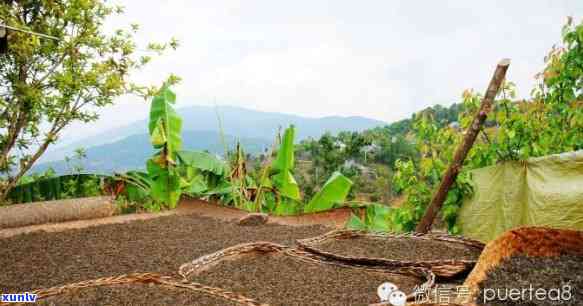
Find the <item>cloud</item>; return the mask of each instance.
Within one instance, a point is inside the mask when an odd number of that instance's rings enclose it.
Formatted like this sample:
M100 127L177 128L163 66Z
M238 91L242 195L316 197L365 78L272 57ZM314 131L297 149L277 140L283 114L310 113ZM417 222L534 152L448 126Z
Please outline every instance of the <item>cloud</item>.
M164 41L175 35L181 42L180 49L154 61L148 68L135 75L135 79L145 83L158 84L171 72L183 77L183 83L176 87L180 104L229 104L257 109L313 116L336 115L361 115L390 122L407 117L413 112L437 103L450 104L458 100L462 91L468 87L484 91L497 60L506 57L513 59L508 77L516 82L522 95L527 96L534 83L533 75L542 69L544 55L560 38L560 29L567 15L583 16L583 1L384 1L305 0L287 1L248 0L242 1L163 0L148 1L131 0L121 2L127 7L125 16L110 20L107 27L114 28L134 22L141 24L141 34L136 38L142 47L150 41ZM148 104L125 96L116 106L103 110L103 119L93 124L90 130L69 129L67 134L73 137L98 132L109 127L122 125L147 115Z

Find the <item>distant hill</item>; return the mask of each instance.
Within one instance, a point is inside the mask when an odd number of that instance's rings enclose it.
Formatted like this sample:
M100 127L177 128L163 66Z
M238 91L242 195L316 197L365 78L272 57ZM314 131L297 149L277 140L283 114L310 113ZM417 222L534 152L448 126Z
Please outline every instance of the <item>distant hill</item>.
M146 160L151 157L154 152L150 143L148 134L144 133L130 136L112 143L95 146L87 149L87 158L82 164L85 172L101 173L124 172L128 170L140 169L144 169ZM207 150L212 153L223 154L224 148L221 142L219 133L215 131L183 131L182 135L183 141L183 149L202 151ZM268 139L250 138L238 138L243 146L246 153L258 153L271 146L272 141ZM59 174L63 174L69 171L67 163L63 160L39 163L30 172L41 172L51 167ZM232 148L235 142L236 137L229 135L225 135L225 140L228 146ZM78 162L71 162L71 166Z
M237 107L227 106L218 106L218 112L221 117L224 133L239 138L273 140L279 127L285 128L288 124L295 124L298 129L296 137L298 141L310 137L318 138L327 131L336 134L341 131L361 131L387 124L384 122L357 116L347 117L332 116L319 118L310 118L287 114L264 112ZM61 160L64 156L71 155L74 150L79 147L88 148L114 142L135 135L147 133L147 117L124 127L113 129L65 146L50 149L46 152L41 161ZM218 131L219 127L215 107L209 106L189 106L176 110L183 119L183 130L190 131ZM205 149L206 147L198 146Z

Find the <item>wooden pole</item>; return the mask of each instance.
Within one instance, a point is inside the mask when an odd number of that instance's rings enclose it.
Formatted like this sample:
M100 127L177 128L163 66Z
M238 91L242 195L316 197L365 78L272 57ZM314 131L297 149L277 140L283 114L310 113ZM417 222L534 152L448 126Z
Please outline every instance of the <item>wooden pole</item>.
M510 59L503 59L498 64L482 101L478 112L475 116L471 124L466 131L462 142L457 149L452 162L446 171L444 175L437 191L434 195L431 202L426 211L425 214L416 228L416 232L423 233L429 232L432 226L433 221L440 210L445 200L450 187L455 182L456 178L462 167L465 159L469 151L473 145L482 125L487 117L488 113L491 109L495 98L504 79L510 63Z

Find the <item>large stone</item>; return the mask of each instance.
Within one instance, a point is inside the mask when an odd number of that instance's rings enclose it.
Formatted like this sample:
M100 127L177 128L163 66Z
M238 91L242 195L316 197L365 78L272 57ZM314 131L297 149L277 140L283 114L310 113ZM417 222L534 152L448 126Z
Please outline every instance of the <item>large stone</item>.
M267 214L261 213L252 213L243 217L238 220L237 224L243 226L255 226L262 225L266 223L267 223L269 217Z

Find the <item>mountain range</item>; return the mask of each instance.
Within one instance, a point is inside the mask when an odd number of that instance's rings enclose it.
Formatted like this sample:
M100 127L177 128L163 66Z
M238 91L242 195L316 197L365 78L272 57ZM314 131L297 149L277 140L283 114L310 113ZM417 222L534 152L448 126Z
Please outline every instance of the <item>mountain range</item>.
M221 154L225 151L221 141L218 116L219 116L226 142L231 148L237 139L241 142L246 152L253 154L258 153L271 145L279 129L294 124L297 128L296 141L312 137L317 138L327 132L335 134L341 131L360 131L387 124L385 122L358 116L345 117L333 116L318 118L311 118L287 114L257 111L238 107L226 106L213 107L209 106L191 106L177 109L178 114L183 118L183 148L191 150L207 150L213 153ZM68 167L64 156L71 156L76 148L86 148L87 157L83 164L84 171L106 173L114 171L120 172L131 169L143 168L145 161L153 153L147 133L147 117L126 126L109 130L101 133L46 152L41 162L34 167L31 172L38 172L51 167L59 173L66 173Z
M148 134L143 133L141 134L133 135L111 143L99 145L86 149L86 158L80 161L72 157L70 161L60 160L41 163L34 167L32 172L41 172L51 168L59 174L64 174L72 171L73 167L81 165L84 172L97 173L103 173L124 172L129 170L144 169L146 160L150 158L154 153ZM182 135L183 149L199 151L208 151L216 154L223 155L224 149L219 133L216 131L183 131ZM254 138L236 138L229 135L225 135L225 143L229 148L233 148L237 140L239 141L247 153L259 153L267 148L272 144L269 140Z

